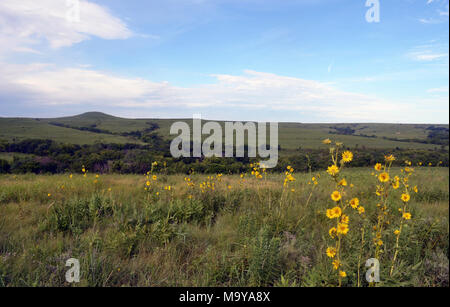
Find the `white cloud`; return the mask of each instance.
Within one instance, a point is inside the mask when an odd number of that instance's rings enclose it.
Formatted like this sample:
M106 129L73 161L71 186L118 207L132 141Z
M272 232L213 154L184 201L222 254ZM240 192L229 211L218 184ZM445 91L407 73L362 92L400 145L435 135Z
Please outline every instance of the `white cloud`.
M442 16L447 16L448 18L449 14L449 5L447 5L446 8L446 10L439 10L439 15Z
M448 22L449 10L449 0L427 0L427 5L430 5L430 7L433 7L433 15L428 18L420 18L419 21L420 22L424 24L439 24L444 22Z
M431 61L443 58L448 57L448 53L432 54L434 53L422 53L416 52L418 53L410 53L409 56L418 61Z
M409 58L416 61L424 61L431 62L429 61L448 60L448 43L442 44L433 41L432 42L412 48L406 55Z
M420 18L419 21L420 23L427 24L434 24L441 23L441 21L436 19L430 18L429 19L425 18Z
M449 91L449 87L447 86L443 86L445 87L433 88L426 91L429 93L448 93Z
M141 110L143 118L156 107L175 110L182 108L199 108L239 110L251 117L252 110L277 111L288 111L294 114L303 114L326 121L378 122L383 121L400 122L413 121L434 110L434 106L438 107L440 112L448 105L443 99L427 101L427 109L421 110L411 107L411 102L387 101L366 95L339 90L326 83L247 70L243 75L214 75L216 82L193 87L178 87L165 82L157 82L136 78L124 78L89 69L77 68L56 69L52 65L36 64L30 66L12 65L0 65L0 96L7 95L13 101L19 101L35 107L50 106L59 107L67 105L90 105L102 110L108 107L119 107L125 110Z
M125 39L131 37L132 33L124 22L110 13L107 9L97 4L82 0L79 1L80 17L79 22L71 21L67 18L68 12L72 7L67 5L66 0L0 0L0 42L2 53L9 52L39 52L35 49L43 45L48 45L53 48L67 47L88 39L93 36L105 39Z

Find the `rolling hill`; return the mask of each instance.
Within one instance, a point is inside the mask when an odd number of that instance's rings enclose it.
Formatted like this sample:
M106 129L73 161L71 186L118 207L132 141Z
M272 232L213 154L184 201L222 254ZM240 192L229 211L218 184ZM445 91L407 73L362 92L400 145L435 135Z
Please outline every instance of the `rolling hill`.
M89 112L75 116L56 118L0 118L0 140L17 141L25 139L50 139L58 142L76 144L112 143L123 144L127 143L144 144L135 134L143 131L156 133L165 139L171 139L169 132L171 124L177 121L184 121L191 124L193 119L128 119L113 116L99 112ZM328 138L341 141L348 147L360 147L382 149L398 148L407 149L434 149L442 146L438 144L430 144L429 134L435 128L443 130L448 134L448 125L406 124L376 124L370 123L348 124L313 124L291 123L279 123L279 140L281 148L288 151L294 151L300 148L305 149L314 149L322 146L321 140Z

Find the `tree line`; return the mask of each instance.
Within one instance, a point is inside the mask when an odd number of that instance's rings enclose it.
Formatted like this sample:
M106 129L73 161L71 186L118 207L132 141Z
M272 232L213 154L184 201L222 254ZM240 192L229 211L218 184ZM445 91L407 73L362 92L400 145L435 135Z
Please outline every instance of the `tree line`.
M0 152L8 153L13 156L12 161L0 160L0 173L31 173L42 174L49 173L53 174L69 172L74 173L81 172L83 166L90 172L99 173L143 174L149 170L152 162L158 161L160 165L165 165L164 171L168 173L187 173L192 170L198 173L229 173L238 174L247 171L250 163L260 161L260 158L214 158L173 158L170 154L168 141L164 140L156 135L152 135L152 139L148 139L149 143L144 145L134 144L104 144L100 143L89 145L63 144L51 140L35 139L30 139L14 142L0 141ZM389 151L381 149L359 148L346 148L354 152L354 160L351 167L361 167L372 166L377 162L383 161L385 154L390 153L396 156L395 164L400 165L406 160L411 161L415 166L419 163L445 166L449 165L448 150L444 149L424 150L416 150L395 148ZM290 165L298 171L310 171L322 170L329 166L329 152L325 149L300 149L296 151L280 151L280 157L276 168L269 171L278 172L284 172L286 165Z

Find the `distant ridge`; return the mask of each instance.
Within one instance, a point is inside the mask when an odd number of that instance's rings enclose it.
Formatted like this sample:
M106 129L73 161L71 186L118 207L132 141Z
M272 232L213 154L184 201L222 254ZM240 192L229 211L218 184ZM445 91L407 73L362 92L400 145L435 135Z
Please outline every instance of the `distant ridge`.
M58 117L61 119L77 119L92 120L96 120L115 119L119 119L122 117L118 117L107 114L102 112L93 111L91 112L87 112L77 115L72 116ZM59 118L54 118L57 119Z
M133 136L140 135L151 127L159 127L152 132L169 141L174 137L170 133L170 129L173 123L184 119L166 119L139 118L135 119L119 117L96 111L92 111L76 115L50 118L0 118L0 140L50 139L63 143L82 144L107 143L123 144L144 142ZM279 144L284 151L297 152L301 150L323 148L322 140L328 138L342 142L350 148L391 149L420 149L435 150L443 147L448 151L448 143L443 141L435 142L445 138L446 132L448 137L448 125L412 124L344 123L340 124L324 123L308 124L304 123L279 123ZM188 124L192 123L190 118L185 120ZM428 137L433 131L434 139ZM219 121L222 125L224 121Z
M192 117L167 117L163 118L155 117L141 117L137 118L116 116L98 111L90 111L75 115L51 117L33 117L29 116L23 117L17 117L0 116L0 119L9 120L7 119L24 120L28 119L49 121L54 120L86 120L90 121L109 120L138 121L164 121L173 122L181 120L191 121ZM361 122L357 123L347 122L338 122L334 123L322 122L310 123L289 121L284 123L283 121L278 123L281 125L292 125L308 127L309 126L328 126L326 127L335 126L360 126L364 125L375 126L389 126L422 127L435 126L438 127L449 127L449 124L437 123L400 123L378 122ZM226 119L202 118L203 121L232 122L236 120L230 119ZM241 120L241 122L257 122L253 120Z

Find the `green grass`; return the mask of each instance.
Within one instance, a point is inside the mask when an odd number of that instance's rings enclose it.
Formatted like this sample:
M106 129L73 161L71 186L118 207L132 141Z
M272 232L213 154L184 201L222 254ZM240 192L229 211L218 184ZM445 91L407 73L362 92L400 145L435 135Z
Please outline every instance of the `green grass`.
M328 138L343 142L347 146L353 148L357 147L361 148L363 147L377 149L405 148L410 149L430 149L441 146L434 145L411 142L403 142L386 140L381 138L371 138L349 135L342 135L328 134L332 125L310 124L301 125L299 124L280 124L279 131L279 141L283 149L315 149L323 146L321 140ZM384 136L385 131L395 131L402 125L380 124L357 124L360 126L369 126L376 131L375 135ZM413 135L417 138L421 138L425 139L425 130L418 129L408 133Z
M97 128L115 133L129 132L148 128L147 122L157 123L160 127L156 132L169 141L174 137L169 134L171 124L177 121L184 121L191 125L193 119L128 119L116 117L97 112L91 112L76 116L60 118L42 119L0 118L0 139L17 140L28 138L46 138L61 142L80 144L92 144L96 142L113 143L137 143L133 139L115 135L95 133L50 125L49 122L55 122L76 127L89 127L93 125ZM282 149L296 150L300 147L304 149L315 149L321 147L321 140L328 138L338 139L350 147L357 147L392 149L396 147L410 149L430 149L439 148L439 145L425 144L414 142L403 142L386 140L382 137L402 139L426 139L428 125L400 124L317 124L279 123L279 141ZM332 126L346 127L350 126L356 130L355 135L338 135L330 134ZM361 134L370 135L376 135L377 139L357 136ZM447 127L449 125L437 125Z
M128 119L116 117L97 112L91 112L71 117L67 117L52 119L42 119L43 121L48 122L56 122L72 126L79 127L88 127L94 125L98 128L103 130L107 130L114 133L127 132L139 130L143 130L149 126L145 123L149 120L143 119Z
M333 180L324 172L320 172L319 182L312 194L311 174L294 174L296 181L283 194L282 190L283 174L271 174L265 179L247 178L242 184L239 176L224 176L220 182L216 181L215 190L201 193L198 184L208 180L206 175L193 175L192 179L196 185L193 190L187 186L182 176L158 174L158 179L149 192L144 190L146 177L137 175L104 175L96 180L94 174L69 178L69 174L52 176L36 175L0 175L0 286L69 286L64 279L66 270L65 261L73 257L81 261L81 286L337 286L337 279L324 250L332 243L327 233L332 223L325 215L326 209L334 206L329 196L334 189ZM389 204L391 211L385 234L385 251L381 260L381 286L448 286L449 218L449 168L423 168L417 169L409 184L419 186L419 193L411 195L410 210L413 216L401 237L401 250L394 275L390 278L387 270L392 260L394 241L393 230L397 228L400 220L398 212L400 190L395 191ZM371 225L376 221L376 196L374 192L377 181L371 174L373 169L355 168L342 171L345 177L354 187L348 187L345 198L358 197L366 210L366 220L355 212L350 214L350 229L343 247L343 260L348 277L344 281L343 286L356 286L361 226L366 228L366 243L362 257L363 261L373 256ZM368 286L364 279L365 271L364 262L361 266L363 286ZM394 169L392 174L401 174L399 169ZM170 191L163 189L170 185Z
M50 125L43 120L29 119L0 118L0 139L19 141L25 139L50 139L62 143L85 144L93 144L98 142L107 143L116 143L120 144L129 143L137 143L134 139L119 136L106 134L101 134Z

